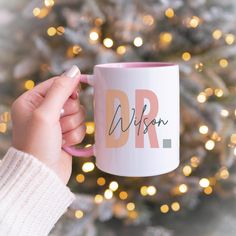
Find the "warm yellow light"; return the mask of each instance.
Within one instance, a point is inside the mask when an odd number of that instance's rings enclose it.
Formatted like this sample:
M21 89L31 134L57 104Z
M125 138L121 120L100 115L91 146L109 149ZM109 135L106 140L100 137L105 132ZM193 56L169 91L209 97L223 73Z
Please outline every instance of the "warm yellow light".
M210 184L209 180L206 178L202 178L201 180L200 178L199 185L203 188L205 188L209 186Z
M195 156L193 156L192 158L191 156L190 163L191 161L191 166L195 168L198 167L198 166L200 162L199 158Z
M49 27L47 30L47 34L50 36L54 36L57 32L56 28L54 27Z
M40 19L41 19L47 16L49 12L49 9L46 7L44 7L39 10L41 11L36 10L36 15L35 16Z
M99 34L95 31L91 31L89 35L90 39L94 41L98 40L99 36Z
M226 59L220 59L219 64L222 68L226 68L228 65L228 60Z
M212 96L214 92L212 88L207 88L203 91L205 92L207 96Z
M232 34L227 34L225 37L225 41L228 45L232 45L233 44L235 40L235 36Z
M41 11L40 8L34 8L33 10L33 14L34 16L38 16L39 15Z
M147 194L151 196L155 195L156 193L156 187L154 186L148 186L147 189Z
M139 47L143 45L143 39L140 37L136 37L133 42L133 44L137 47Z
M186 184L183 184L179 185L179 191L182 193L186 193L188 190L188 188Z
M110 38L105 38L103 41L104 46L108 48L111 48L113 45L113 40Z
M24 85L25 89L29 90L33 88L34 88L35 84L34 81L30 80L27 80Z
M160 208L160 211L163 213L167 213L169 210L169 206L167 204L163 204Z
M10 112L4 111L6 112L3 112L0 116L0 121L2 121L6 123L10 121L11 119L11 117Z
M222 36L222 31L218 29L217 29L213 31L212 36L214 39L219 40Z
M106 189L104 193L104 197L107 199L111 199L113 197L113 193L110 189Z
M221 179L227 179L229 176L229 172L227 168L226 167L222 167L220 170L219 175Z
M217 132L213 132L211 136L211 139L217 141L221 141L221 137L220 136Z
M121 191L119 194L120 199L123 200L124 200L128 198L128 193L125 191Z
M126 206L127 210L132 211L135 209L135 204L133 202L129 202L129 204L128 202Z
M236 144L236 134L234 134L236 133L232 134L230 139L233 144Z
M137 211L129 211L128 214L129 218L133 219L137 219L138 215Z
M81 219L84 215L83 211L79 210L76 210L75 212L75 216L77 219Z
M204 188L204 192L206 195L210 195L213 191L213 190L211 186L207 186L209 187Z
M205 144L205 148L208 150L213 150L215 146L215 142L212 140L208 140Z
M197 96L197 100L199 103L203 103L207 101L206 100L207 98L205 93L203 92L202 92Z
M83 183L85 179L85 176L82 174L78 174L76 177L76 181L79 183Z
M188 52L184 52L182 55L182 59L185 61L189 61L191 58L191 54Z
M57 34L59 35L63 35L65 31L64 27L62 26L58 26L57 29Z
M180 209L180 204L177 202L173 202L171 205L171 209L174 211L179 211Z
M172 8L168 8L167 10L166 8L165 15L167 18L173 18L175 14L173 9Z
M82 170L85 172L90 172L94 170L95 166L93 162L85 162L82 167Z
M140 189L140 194L143 196L147 196L148 195L147 190L148 187L146 186L142 186Z
M97 180L97 184L100 186L101 186L105 185L106 181L105 178L101 177L100 176Z
M186 176L189 176L192 172L192 168L188 165L186 165L185 167L184 165L182 172L183 170L183 174Z
M86 122L86 133L89 134L93 134L95 130L95 127L94 122Z
M54 4L54 0L44 0L44 3L46 7L52 7Z
M72 51L74 55L78 55L82 50L83 49L79 46L81 45L75 45L72 47Z
M195 64L195 68L198 72L202 72L204 67L203 63L201 62Z
M199 127L199 132L202 134L207 134L208 132L208 127L205 125L203 125Z
M167 44L171 43L172 39L173 38L171 33L167 32L162 32L160 35L160 39L162 43Z
M193 28L194 28L198 27L200 22L200 18L196 16L194 16L190 19L189 24L189 26Z
M119 46L116 50L117 54L122 55L126 53L126 47L121 45L122 46Z
M97 194L96 196L95 194L94 201L96 204L100 204L103 200L103 196L99 194Z
M109 185L109 189L113 191L116 191L117 190L119 186L117 182L116 181L112 181Z
M222 115L220 116L227 117L229 116L229 111L225 109L222 109L220 113Z
M222 95L224 94L222 89L215 89L214 94L216 95L214 96L220 97L224 96Z
M103 23L103 19L98 17L99 18L96 18L94 22L96 26L101 26Z
M7 124L2 122L0 124L0 133L5 133L7 130Z
M143 18L143 22L144 24L149 26L153 25L154 21L154 19L152 15L144 15Z

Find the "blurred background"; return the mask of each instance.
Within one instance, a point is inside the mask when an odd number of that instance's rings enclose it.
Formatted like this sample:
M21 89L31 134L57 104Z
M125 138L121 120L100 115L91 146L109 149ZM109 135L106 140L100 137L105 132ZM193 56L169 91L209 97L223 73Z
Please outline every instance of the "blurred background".
M56 236L111 236L135 234L137 236L205 236L236 235L236 167L235 163L236 153L236 47L235 43L236 23L235 0L129 0L42 0L28 1L0 0L0 153L2 157L11 144L11 118L9 113L11 104L20 94L52 76L59 74L74 64L78 65L83 73L92 73L94 65L100 63L126 61L165 61L179 63L181 72L181 164L176 170L168 174L149 178L127 178L110 175L99 171L94 164L94 157L73 160L73 175L69 184L77 198L68 211L56 225L51 235ZM81 146L90 145L94 142L93 99L93 89L82 84L81 100L87 110L87 127L86 136Z

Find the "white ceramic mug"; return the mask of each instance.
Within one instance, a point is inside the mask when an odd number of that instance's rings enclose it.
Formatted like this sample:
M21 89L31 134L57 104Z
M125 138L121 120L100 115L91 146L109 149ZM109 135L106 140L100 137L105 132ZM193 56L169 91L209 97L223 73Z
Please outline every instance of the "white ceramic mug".
M75 147L65 147L64 149L69 153L75 156L90 156L94 155L96 158L96 166L101 170L115 175L136 177L157 175L169 172L178 167L179 163L179 124L180 120L179 101L179 70L178 65L169 63L149 62L133 62L131 63L112 63L97 65L95 67L93 75L81 75L81 81L89 84L94 87L94 103L95 139L95 145L84 149L80 149Z

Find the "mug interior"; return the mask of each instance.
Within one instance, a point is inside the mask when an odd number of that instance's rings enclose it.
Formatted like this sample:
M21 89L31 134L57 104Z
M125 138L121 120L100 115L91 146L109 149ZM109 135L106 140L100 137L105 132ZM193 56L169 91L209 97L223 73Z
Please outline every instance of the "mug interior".
M161 62L123 62L121 63L109 63L96 65L96 67L109 68L139 68L162 67L174 66L177 65L173 63Z

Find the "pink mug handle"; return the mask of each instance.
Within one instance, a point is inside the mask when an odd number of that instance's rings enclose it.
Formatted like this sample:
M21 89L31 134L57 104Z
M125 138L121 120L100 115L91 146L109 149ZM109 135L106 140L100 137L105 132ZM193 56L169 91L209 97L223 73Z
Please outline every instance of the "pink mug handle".
M82 157L89 157L94 155L95 144L91 146L86 148L78 148L73 146L67 147L63 147L64 151L65 151L71 155L73 156ZM80 77L80 82L82 82L88 84L92 86L94 85L94 77L95 76L91 75L82 74Z

